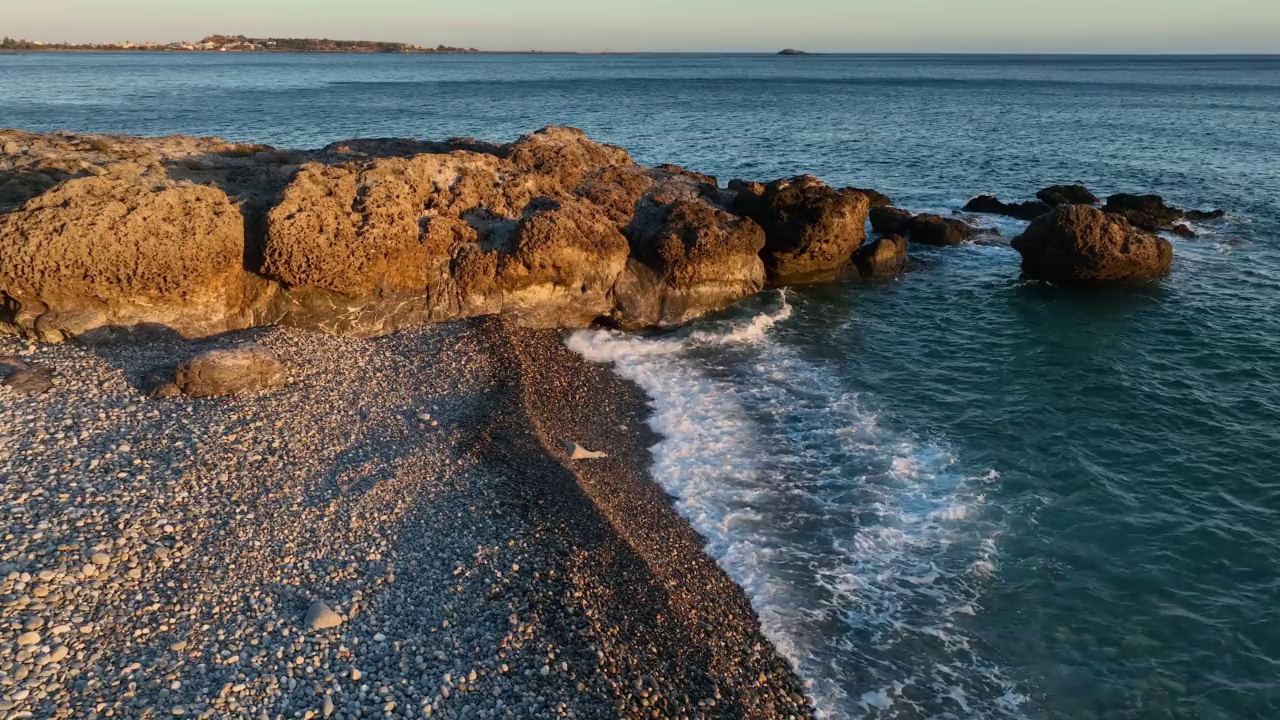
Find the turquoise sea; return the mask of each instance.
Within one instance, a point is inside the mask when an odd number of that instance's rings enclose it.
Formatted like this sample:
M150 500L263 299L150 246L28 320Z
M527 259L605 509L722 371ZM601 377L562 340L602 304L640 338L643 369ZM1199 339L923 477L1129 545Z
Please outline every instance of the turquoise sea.
M1078 290L1020 281L1017 254L1001 242L942 249L912 247L919 268L898 281L769 292L717 318L660 338L588 330L567 336L569 346L637 381L654 399L654 475L708 542L708 549L749 594L769 635L802 675L822 715L829 718L1266 719L1280 718L1280 57L900 56L369 56L46 54L0 56L0 127L147 134L204 134L290 146L317 146L355 136L473 136L503 141L548 124L573 124L649 163L674 162L727 179L767 179L810 172L833 184L877 187L909 209L950 212L980 192L1023 200L1048 183L1085 182L1097 192L1157 192L1180 206L1227 209L1226 219L1197 225L1198 239L1176 239L1173 276L1140 288ZM985 218L1008 238L1020 230L1018 221Z

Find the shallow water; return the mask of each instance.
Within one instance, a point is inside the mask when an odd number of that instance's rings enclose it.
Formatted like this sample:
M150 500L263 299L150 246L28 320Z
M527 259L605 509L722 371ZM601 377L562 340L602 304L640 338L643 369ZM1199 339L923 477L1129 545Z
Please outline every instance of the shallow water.
M923 267L896 282L773 292L681 333L652 339L593 331L570 336L570 347L616 367L650 392L663 442L655 448L655 475L710 544L708 549L749 593L769 634L807 679L816 704L830 718L1276 718L1280 710L1280 277L1280 58L769 57L713 56L527 57L0 55L0 126L157 134L180 132L312 147L352 136L475 136L502 140L550 123L577 125L649 162L676 162L726 178L816 173L831 183L878 187L909 208L950 211L981 191L1020 200L1047 183L1084 181L1100 192L1155 191L1182 205L1228 208L1227 220L1202 225L1200 240L1177 240L1173 277L1144 288L1082 292L1019 282L1017 254L1003 245L912 250ZM991 220L1009 237L1020 223Z

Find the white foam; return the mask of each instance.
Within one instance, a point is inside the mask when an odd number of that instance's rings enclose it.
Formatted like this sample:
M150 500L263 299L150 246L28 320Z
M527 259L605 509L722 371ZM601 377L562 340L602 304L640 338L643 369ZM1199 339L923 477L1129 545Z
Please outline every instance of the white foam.
M708 541L707 551L746 592L761 619L763 631L802 676L821 718L918 716L943 707L985 717L1016 717L1018 695L997 664L984 660L961 624L981 608L978 598L986 578L999 570L994 531L981 521L985 485L999 481L995 471L970 476L958 470L955 455L946 448L887 431L829 369L801 357L771 336L794 312L784 294L772 310L655 339L606 330L573 332L566 345L590 360L613 363L617 372L645 389L653 404L651 426L663 438L654 449L653 475L676 500L676 508Z

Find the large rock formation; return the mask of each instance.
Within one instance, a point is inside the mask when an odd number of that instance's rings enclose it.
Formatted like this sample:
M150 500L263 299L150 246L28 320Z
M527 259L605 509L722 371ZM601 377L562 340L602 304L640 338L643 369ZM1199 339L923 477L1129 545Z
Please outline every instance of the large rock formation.
M753 219L764 228L766 241L763 256L770 281L780 284L832 279L847 262L866 237L865 229L870 205L868 196L853 189L835 190L811 175L779 180L762 187L757 184L737 183L730 186L738 192L733 205L735 211Z
M717 310L763 289L766 233L755 221L733 211L715 179L674 166L640 167L622 149L593 142L572 128L548 128L505 145L477 141L353 140L305 153L207 139L56 135L0 130L0 329L57 340L111 328L162 328L195 337L258 324L282 323L336 333L376 336L410 324L505 312L530 325L580 327L600 320L626 327L669 327ZM867 197L810 180L777 184L760 210L775 223L775 264L840 265L860 242Z
M1022 255L1022 272L1026 278L1067 283L1145 279L1162 276L1170 271L1173 253L1168 241L1133 226L1124 217L1107 213L1086 205L1062 205L1031 223L1025 232L1013 240L1012 246Z
M68 180L32 198L10 213L0 215L0 290L8 306L8 322L46 340L143 325L159 325L189 336L206 335L241 326L246 292L243 219L222 189L179 183L151 173L137 174L114 168L107 174Z

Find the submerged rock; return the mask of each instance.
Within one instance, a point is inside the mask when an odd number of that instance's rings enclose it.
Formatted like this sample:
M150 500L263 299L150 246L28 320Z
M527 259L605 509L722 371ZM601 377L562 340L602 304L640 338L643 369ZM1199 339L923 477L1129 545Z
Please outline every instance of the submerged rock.
M1173 254L1171 243L1134 226L1121 216L1106 213L1085 205L1063 205L1032 222L1025 232L1013 240L1012 246L1022 255L1022 272L1026 278L1068 283L1146 279L1166 275L1170 271Z
M180 364L176 371L175 383L184 395L197 398L221 396L265 391L279 388L285 384L286 376L284 367L273 351L258 345L246 345L237 348L206 351Z
M1047 212L1051 207L1043 201L1030 201L1019 203L1006 203L991 195L981 195L970 200L962 209L967 212L1002 215L1025 220L1032 220Z

